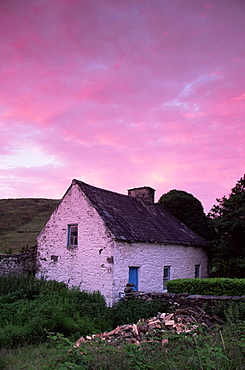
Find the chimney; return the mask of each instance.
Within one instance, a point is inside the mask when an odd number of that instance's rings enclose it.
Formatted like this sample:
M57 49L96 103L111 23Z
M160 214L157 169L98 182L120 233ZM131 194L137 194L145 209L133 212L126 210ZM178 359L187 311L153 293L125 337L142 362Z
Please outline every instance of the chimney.
M141 187L130 189L128 189L128 196L134 197L142 201L146 204L148 205L150 204L154 204L154 198L155 190L152 188L148 186L144 186L146 187Z

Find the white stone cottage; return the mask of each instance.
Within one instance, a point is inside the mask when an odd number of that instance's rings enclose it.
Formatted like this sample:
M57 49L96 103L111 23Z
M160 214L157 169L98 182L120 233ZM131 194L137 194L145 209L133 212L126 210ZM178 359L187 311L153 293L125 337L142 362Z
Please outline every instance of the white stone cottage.
M123 291L127 283L135 284L135 290L150 292L160 292L166 289L166 281L170 279L183 278L208 277L208 260L205 241L159 205L154 203L154 194L155 190L149 187L143 187L128 190L128 196L92 186L78 180L73 180L62 200L37 238L37 250L38 276L65 282L72 286L79 286L81 290L94 291L100 291L105 298L108 305L112 305Z

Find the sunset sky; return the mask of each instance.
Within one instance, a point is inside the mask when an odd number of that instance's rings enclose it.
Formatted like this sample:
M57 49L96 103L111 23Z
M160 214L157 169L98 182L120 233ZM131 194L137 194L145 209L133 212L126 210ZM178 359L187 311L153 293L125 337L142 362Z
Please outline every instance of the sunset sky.
M0 198L61 198L74 177L95 186L126 194L129 187L150 186L156 189L156 201L163 194L172 189L184 190L192 194L201 201L207 213L217 199L229 194L230 190L245 172L245 0L51 0L0 0Z

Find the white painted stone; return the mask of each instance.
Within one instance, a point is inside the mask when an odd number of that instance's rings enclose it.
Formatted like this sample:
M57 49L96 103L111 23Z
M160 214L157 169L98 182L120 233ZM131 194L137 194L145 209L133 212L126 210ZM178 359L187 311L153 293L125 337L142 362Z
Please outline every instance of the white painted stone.
M140 291L151 292L163 292L163 274L164 266L170 266L170 279L189 278L195 278L195 265L201 265L201 278L205 278L208 277L208 260L206 252L201 248L176 245L167 245L152 243L153 244L143 243L134 243L130 244L125 242L119 242L114 250L115 255L114 262L114 283L116 290L123 291L124 287L128 280L129 267L139 267L139 284L138 288Z

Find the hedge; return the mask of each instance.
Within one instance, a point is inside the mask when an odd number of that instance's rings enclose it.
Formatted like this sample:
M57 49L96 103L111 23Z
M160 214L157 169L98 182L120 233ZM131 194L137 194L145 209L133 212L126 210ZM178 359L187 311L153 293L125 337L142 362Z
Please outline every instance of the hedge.
M204 279L181 279L171 280L167 282L167 291L170 293L187 293L191 295L208 295L225 296L223 295L230 296L240 296L245 295L245 279L216 278L208 278Z

